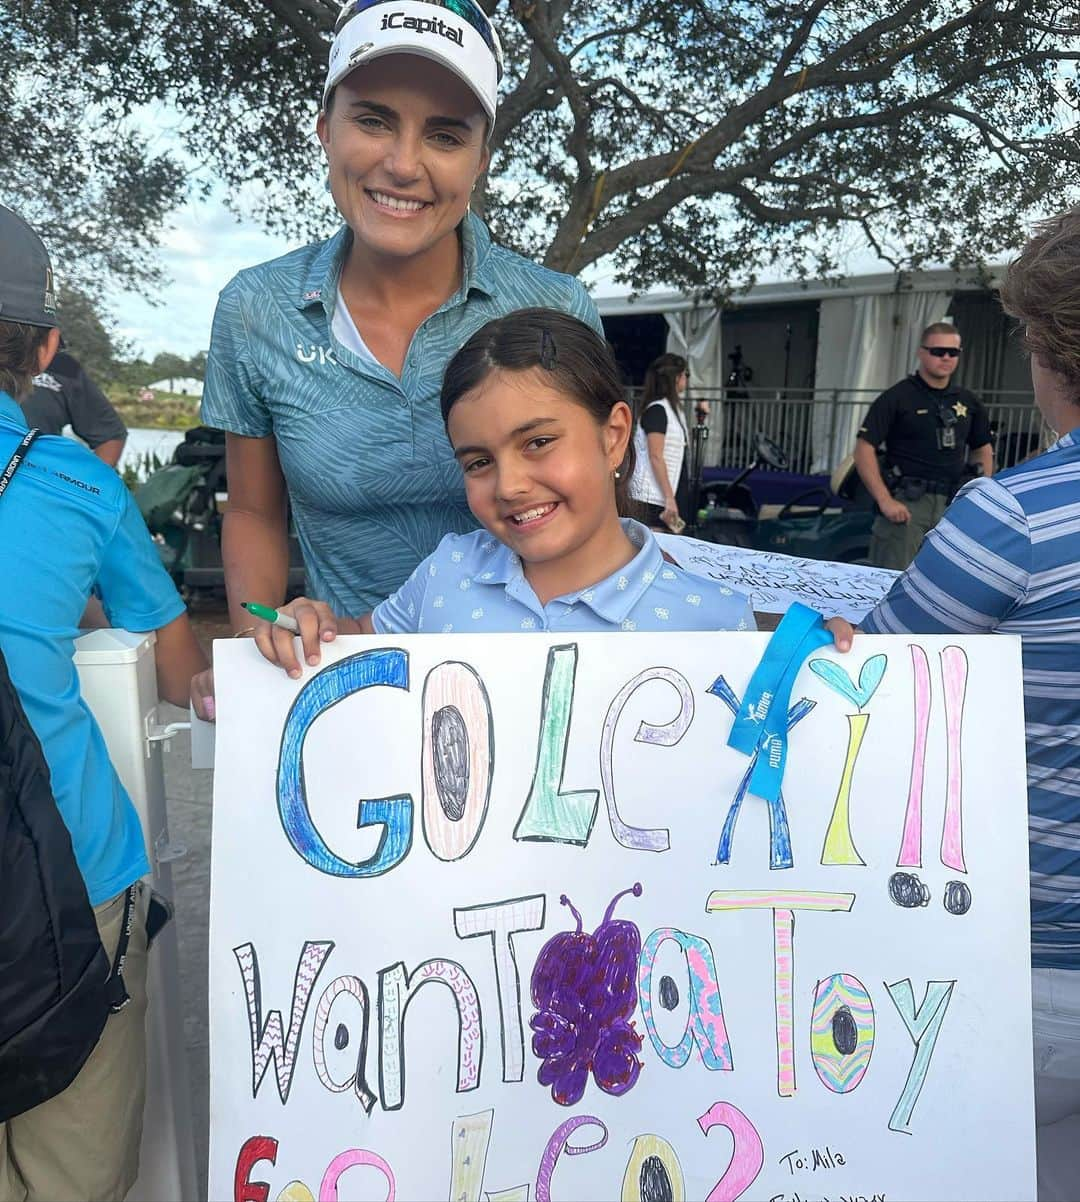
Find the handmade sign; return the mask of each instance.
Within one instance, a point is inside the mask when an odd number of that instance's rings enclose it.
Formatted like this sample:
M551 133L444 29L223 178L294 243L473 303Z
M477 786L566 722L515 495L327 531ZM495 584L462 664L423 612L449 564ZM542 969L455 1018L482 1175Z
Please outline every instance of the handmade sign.
M796 679L787 716L790 738L782 792L768 804L747 792L755 757L725 745L766 636L742 634L340 638L298 682L262 661L249 641L216 643L217 731L211 920L211 1198L243 1201L365 1199L548 1202L553 1199L1027 1199L1035 1194L1023 721L1018 644L1013 638L859 638L851 655L817 650Z
M754 610L766 613L783 613L793 601L799 601L821 612L827 617L840 616L856 624L884 597L899 573L893 570L811 559L712 543L701 540L662 534L656 536L662 547L685 570L726 584L748 597Z

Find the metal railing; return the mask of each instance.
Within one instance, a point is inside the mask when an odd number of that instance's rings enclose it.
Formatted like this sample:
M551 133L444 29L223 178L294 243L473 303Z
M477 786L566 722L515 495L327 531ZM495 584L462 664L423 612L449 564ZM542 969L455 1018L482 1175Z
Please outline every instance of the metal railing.
M686 420L691 429L695 423L694 406L698 399L710 401L709 431L703 457L706 467L743 467L755 458L755 445L760 435L775 441L788 456L791 471L808 474L814 471L829 472L852 451L859 422L880 390L772 390L745 388L730 390L696 388L687 402ZM979 394L987 409L995 446L995 470L1010 466L1045 448L1054 439L1033 403L1031 392L985 391ZM631 390L632 397L641 390Z

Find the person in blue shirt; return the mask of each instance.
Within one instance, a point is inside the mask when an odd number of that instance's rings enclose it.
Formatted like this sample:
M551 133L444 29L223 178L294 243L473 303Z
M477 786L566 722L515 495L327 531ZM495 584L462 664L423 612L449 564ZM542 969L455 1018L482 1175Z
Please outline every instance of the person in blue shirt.
M403 0L392 12L440 23L455 35L419 37L399 20L385 28L386 0L359 0L344 7L337 23L317 128L328 168L329 188L344 225L333 237L242 272L222 292L214 321L202 407L203 421L227 431L228 512L224 518L223 553L231 616L238 633L251 624L238 603L254 597L274 606L285 600L287 577L287 515L290 506L307 570L308 591L341 613L361 613L395 591L447 532L464 533L475 528L438 411L439 384L450 356L486 321L518 308L539 304L573 313L601 329L595 307L579 281L539 266L493 243L484 223L468 210L471 190L488 167L502 58L497 32L474 0Z
M33 442L0 496L0 648L21 705L44 753L57 806L71 836L72 846L110 963L121 931L127 890L150 870L138 816L109 759L102 733L82 698L73 657L80 619L92 590L98 593L111 624L135 631L155 631L159 695L186 707L190 678L207 664L191 629L182 602L161 563L138 510L116 472L87 449L64 437L42 436ZM146 898L139 885L123 977L131 1002L111 1017L89 1058L66 1091L0 1125L0 1198L123 1198L136 1178L145 1086ZM17 399L29 394L33 377L47 368L60 343L48 255L38 236L12 211L0 206L0 475L27 435L27 424Z
M1058 439L1043 455L965 487L924 543L914 561L860 627L869 633L1012 633L1021 637L1028 785L1035 1089L1040 1200L1075 1200L1080 1190L1080 306L1080 211L1079 207L1044 222L1008 271L1000 296L1005 310L1020 321L1029 352L1036 405ZM836 618L829 624L841 650L851 646L851 627Z
M581 320L551 310L531 309L511 314L484 325L450 361L442 387L441 411L473 514L484 529L468 534L448 534L399 589L364 616L337 618L326 603L302 598L280 608L297 621L306 662L319 663L320 644L340 633L438 633L512 631L754 630L754 618L746 598L720 583L693 576L666 560L650 530L636 521L619 519L633 467L632 414L622 395L616 366L606 342ZM262 654L296 677L301 671L293 636L282 628L261 622L255 637Z

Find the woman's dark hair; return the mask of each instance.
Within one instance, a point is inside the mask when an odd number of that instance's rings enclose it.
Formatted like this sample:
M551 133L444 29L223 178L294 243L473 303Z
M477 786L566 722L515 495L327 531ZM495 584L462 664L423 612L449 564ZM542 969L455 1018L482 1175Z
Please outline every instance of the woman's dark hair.
M607 342L588 325L567 313L547 309L535 308L518 310L481 326L451 359L444 373L441 395L441 411L445 424L455 403L478 387L494 370L519 371L538 369L548 376L551 387L578 402L600 426L606 423L615 405L625 401L616 363ZM633 440L631 436L615 482L616 498L620 514L628 511L628 491L635 460Z
M18 400L23 399L31 390L33 378L37 371L40 349L49 337L50 329L21 323L0 321L0 389Z
M677 385L678 378L689 370L686 358L673 353L666 353L652 361L646 371L637 416L639 420L646 406L659 399L667 400L676 414L681 418L681 400L679 396Z

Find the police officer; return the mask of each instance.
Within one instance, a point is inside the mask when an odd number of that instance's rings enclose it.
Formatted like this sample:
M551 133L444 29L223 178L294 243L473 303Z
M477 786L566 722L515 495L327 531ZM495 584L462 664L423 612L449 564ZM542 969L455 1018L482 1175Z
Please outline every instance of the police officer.
M991 475L993 463L991 436L986 409L972 393L951 384L961 353L961 337L951 323L939 322L926 327L920 338L917 371L879 396L872 405L858 434L854 455L856 470L880 510L872 530L869 559L877 566L902 570L910 564L928 531L937 524L959 486L972 475ZM884 443L886 471L884 477L878 461L878 448Z

